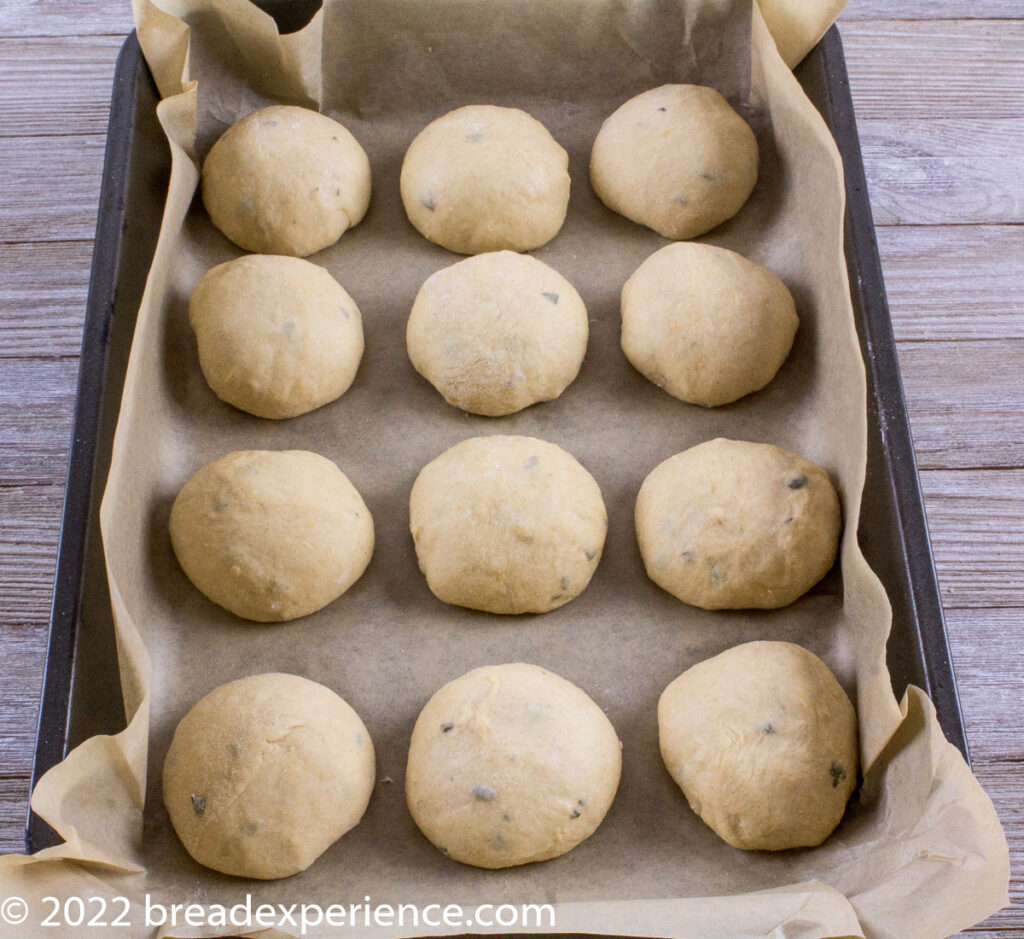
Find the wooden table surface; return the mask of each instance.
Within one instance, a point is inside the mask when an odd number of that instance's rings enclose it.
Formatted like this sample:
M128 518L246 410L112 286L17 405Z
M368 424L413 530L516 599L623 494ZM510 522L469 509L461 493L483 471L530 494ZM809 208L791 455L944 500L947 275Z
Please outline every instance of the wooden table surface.
M976 774L992 798L1009 838L1013 860L1012 905L971 932L1008 937L1024 935L1024 423L1024 0L852 0L841 22L875 219L961 700ZM127 0L1 0L0 5L0 339L0 853L22 849L83 318L115 57L132 24Z

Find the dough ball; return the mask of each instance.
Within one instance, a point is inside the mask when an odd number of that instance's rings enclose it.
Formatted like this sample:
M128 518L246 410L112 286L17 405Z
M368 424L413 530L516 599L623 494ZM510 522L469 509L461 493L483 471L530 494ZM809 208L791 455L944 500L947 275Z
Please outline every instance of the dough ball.
M799 322L792 297L784 283L769 270L729 250L699 243L673 243L659 250L643 262L622 288L622 348L634 367L655 384L681 400L710 407L727 404L764 387L773 378L789 354Z
M527 251L541 246L556 236L564 221L569 198L568 155L540 122L519 109L482 105L458 108L433 121L414 139L405 156L401 172L401 194L408 217L415 228L429 240L456 253L471 254L500 250Z
M468 439L450 448L423 468L413 486L410 503L411 529L420 566L434 595L446 603L502 614L540 613L562 606L577 596L588 584L600 559L607 530L607 515L599 487L591 475L569 454L556 445L530 437L497 435Z
M374 543L373 519L358 492L333 462L317 454L304 451L237 451L204 466L181 488L170 514L170 533L175 554L189 579L206 597L240 617L261 622L290 620L318 611L346 591L362 574L370 560Z
M829 571L835 561L841 525L839 500L826 471L809 460L772 445L715 438L669 458L649 473L640 490L636 506L637 537L647 573L656 584L686 603L707 609L777 608L789 604L805 593Z
M738 213L755 187L758 169L758 146L753 131L717 91L700 85L677 85L660 86L628 100L604 122L593 144L590 170L593 189L608 208L671 239L694 239Z
M857 720L853 706L827 666L815 655L793 643L761 641L739 645L690 668L666 688L659 701L658 714L661 753L666 766L696 813L729 845L748 850L779 850L820 845L839 824L856 783L858 769Z
M411 739L406 777L406 795L411 814L425 836L447 856L464 863L486 868L502 868L550 859L566 853L594 833L613 802L621 772L621 745L608 718L587 694L568 681L537 666L519 663L478 668L444 686L430 699L417 720Z
M218 397L242 410L266 418L289 418L314 410L338 398L350 387L365 349L360 314L355 302L325 269L304 260L284 256L248 255L212 268L199 282L189 300L189 318L197 338L200 362L205 378Z
M212 221L229 239L247 251L305 257L335 243L345 231L361 222L369 205L371 185L369 161L361 146L346 128L327 117L309 109L292 106L274 106L255 111L233 125L213 144L202 169L202 199Z
M374 787L375 765L373 746L365 726L353 709L333 691L311 680L290 674L259 674L219 686L199 701L178 724L163 767L163 797L171 822L189 854L202 865L235 876L265 879L288 877L309 867L327 848L361 820Z
M490 416L508 415L535 403L557 398L578 374L586 349L589 325L586 308L573 286L550 267L533 257L504 251L465 259L428 277L417 295L407 327L407 349L415 369L436 387L450 404L470 412Z

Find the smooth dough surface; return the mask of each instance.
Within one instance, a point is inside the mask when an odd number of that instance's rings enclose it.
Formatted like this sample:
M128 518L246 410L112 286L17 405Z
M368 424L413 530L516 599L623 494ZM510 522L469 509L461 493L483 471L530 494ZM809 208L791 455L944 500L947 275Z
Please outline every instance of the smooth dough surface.
M671 84L652 89L625 102L604 122L593 144L590 169L592 187L608 208L675 240L697 237L737 214L757 184L758 146L754 133L716 89L697 85Z
M452 111L433 121L414 139L405 156L401 172L401 194L408 217L415 228L429 240L459 254L473 254L500 250L527 251L544 245L556 235L564 222L569 196L568 155L539 121L519 109L486 105L470 105Z
M252 676L219 686L199 701L177 725L163 768L163 800L174 828L191 857L205 866L234 876L264 879L288 877L305 869L362 818L374 787L375 761L371 739L360 717L341 697L322 685L297 675L271 673Z
M596 831L615 797L621 770L621 745L604 711L583 691L563 678L534 665L518 663L478 668L444 686L430 699L417 720L411 739L406 777L406 795L411 814L425 836L446 855L460 862L486 868L501 868L545 860L567 853Z
M351 482L332 461L309 451L237 451L204 466L181 488L170 514L170 533L175 553L188 578L209 599L241 617L262 622L291 620L318 611L346 591L364 572L375 544L371 514Z
M739 645L690 668L664 690L658 705L660 745L665 765L684 793L692 809L727 843L746 850L778 850L819 845L840 822L858 777L857 718L851 702L827 666L812 653L793 643L760 641Z
M202 199L212 221L231 241L250 252L306 257L336 242L345 231L361 222L370 201L371 181L368 157L353 135L341 124L314 111L296 106L273 106L253 112L230 127L213 145L204 163L202 173Z
M791 294L781 280L769 270L727 249L696 243L676 243L665 246L646 259L626 283L622 292L622 348L633 366L655 384L682 401L712 407L732 402L769 384L789 354L799 322Z
M655 583L684 602L707 609L776 608L792 603L821 579L834 564L841 525L839 499L826 471L811 461L774 445L719 439L697 445L666 460L647 476L637 498L635 520L638 540L647 573Z
M586 349L589 327L586 309L578 293L566 279L538 259L506 250L465 259L430 276L418 292L407 326L407 351L416 370L435 386L450 404L473 413L492 416L507 415L533 404L558 397L578 374Z
M410 502L410 522L419 564L434 595L447 603L500 614L541 613L564 605L584 590L598 565L607 531L607 514L597 482L570 454L553 444L532 437L494 435L467 439L447 450L422 469L413 487Z
M218 397L235 407L261 417L279 419L300 415L337 399L350 387L358 369L364 347L361 317L355 302L325 269L302 259L284 256L249 255L213 267L198 283L189 301L189 319L197 338L200 363L206 380Z

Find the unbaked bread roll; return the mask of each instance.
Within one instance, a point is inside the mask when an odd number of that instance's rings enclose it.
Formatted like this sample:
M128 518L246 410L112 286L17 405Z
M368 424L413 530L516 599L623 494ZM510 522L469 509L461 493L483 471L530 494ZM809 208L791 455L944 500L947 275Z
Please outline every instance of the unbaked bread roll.
M374 541L372 516L355 488L335 464L320 455L305 451L237 451L204 466L180 490L170 514L170 533L175 554L189 579L207 598L243 618L263 622L291 620L315 612L341 595L362 575L371 557Z
M840 504L827 472L811 461L774 445L719 439L697 445L664 461L647 476L638 494L635 518L638 542L648 575L655 583L684 602L707 609L776 608L792 603L821 579L834 564L840 531Z
M411 739L406 777L406 793L410 812L423 834L447 856L464 863L486 868L502 868L550 859L570 851L596 831L615 797L621 770L621 745L610 722L598 705L574 684L537 666L519 663L478 668L444 686L430 699L418 718Z
M758 147L754 133L716 89L697 85L673 84L652 89L625 102L603 124L593 144L590 169L594 191L608 208L671 239L695 238L737 214L755 187L758 169Z
M177 726L163 766L163 797L172 825L191 856L202 865L233 876L268 879L288 877L309 867L325 850L361 820L374 787L375 761L371 739L361 719L343 699L323 685L296 675L271 673L251 676L219 686L197 702Z
M600 490L592 476L569 454L554 444L530 437L497 435L467 439L441 454L421 470L411 491L410 522L419 564L434 595L447 603L500 614L539 613L558 608L578 596L589 582L599 562L607 530L607 516Z
M305 257L335 243L345 231L361 222L368 208L371 189L370 165L367 156L352 134L343 125L314 111L296 106L273 106L253 112L230 127L213 145L202 168L202 200L214 224L232 241L247 251Z
M840 822L858 777L857 720L853 706L827 666L812 653L792 643L759 641L739 645L690 668L665 689L658 706L660 745L665 765L696 813L725 841L742 850L778 850L819 845Z
M465 259L430 276L418 292L407 326L407 351L416 370L435 386L450 404L473 413L492 416L511 414L537 402L557 398L578 374L586 349L589 327L586 309L578 293L566 279L538 259L506 250Z
M712 407L730 403L763 387L771 381L791 350L799 321L791 294L781 280L769 270L727 249L699 243L676 243L665 246L646 259L624 285L621 302L623 350L636 369L654 383L682 401Z
M358 370L364 346L361 318L355 302L326 270L307 261L287 256L249 255L218 265L207 272L194 289L189 302L189 319L197 338L200 363L206 380L218 397L242 410L261 417L277 419L294 417L320 407L340 397L350 386Z
M433 121L413 139L403 161L400 184L403 203L411 223L427 239L457 253L472 254L501 250L526 251L542 246L557 234L565 220L570 188L567 154L541 123L520 109L485 105L460 107Z

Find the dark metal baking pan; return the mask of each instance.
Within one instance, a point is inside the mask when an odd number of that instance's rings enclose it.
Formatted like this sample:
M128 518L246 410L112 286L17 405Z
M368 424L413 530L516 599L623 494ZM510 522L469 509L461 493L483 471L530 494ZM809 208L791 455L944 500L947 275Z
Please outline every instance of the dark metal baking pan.
M33 782L88 736L121 731L125 724L98 518L135 319L159 230L169 174L169 149L154 112L159 96L133 33L121 49L116 69L92 270L85 322L77 400L55 586ZM847 193L846 252L857 328L867 369L869 431L868 472L859 534L864 553L886 587L893 606L893 627L887 649L893 688L899 697L910 682L924 688L934 701L945 736L967 756L967 747L950 659L868 197L839 31L833 27L796 71L798 79L833 131L844 161ZM266 4L286 32L304 26L319 4L314 0L282 0ZM56 836L42 820L29 813L26 843L30 853L56 842Z

